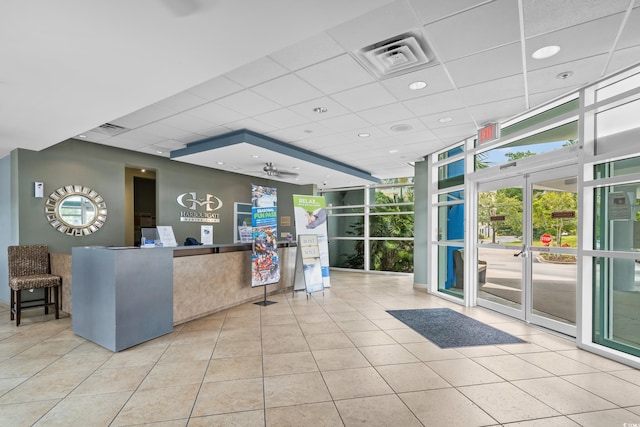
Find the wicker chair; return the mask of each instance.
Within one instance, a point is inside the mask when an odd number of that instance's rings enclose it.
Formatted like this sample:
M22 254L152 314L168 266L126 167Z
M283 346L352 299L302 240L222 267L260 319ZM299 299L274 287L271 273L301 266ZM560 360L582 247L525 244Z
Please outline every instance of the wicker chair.
M30 308L43 307L47 315L50 306L55 306L55 318L59 320L59 309L61 277L50 274L50 267L48 245L21 245L21 246L8 246L9 286L11 290L11 320L16 319L16 326L20 325L21 315L21 310ZM44 288L44 298L26 302L24 307L21 300L21 291ZM51 302L51 289L55 290L54 302Z

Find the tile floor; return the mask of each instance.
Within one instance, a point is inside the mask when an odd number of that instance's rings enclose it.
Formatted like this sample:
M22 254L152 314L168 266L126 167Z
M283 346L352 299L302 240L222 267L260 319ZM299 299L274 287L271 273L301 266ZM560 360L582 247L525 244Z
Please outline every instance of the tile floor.
M278 303L264 307L250 303L179 326L170 334L116 354L72 334L70 317L58 320L39 315L26 317L18 329L10 320L7 305L0 307L0 426L123 426L149 424L164 426L495 426L640 426L640 371L577 349L573 342L481 308L466 309L412 288L412 277L332 272L332 287L307 299L304 292L288 292L268 297ZM440 349L386 313L387 309L449 307L524 339L526 344Z

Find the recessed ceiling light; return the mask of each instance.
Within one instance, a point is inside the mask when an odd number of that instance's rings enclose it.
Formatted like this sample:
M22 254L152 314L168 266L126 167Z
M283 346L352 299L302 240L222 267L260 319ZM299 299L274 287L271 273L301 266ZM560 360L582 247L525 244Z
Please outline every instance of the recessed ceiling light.
M144 173L146 172L146 169L141 169L141 172Z
M319 114L322 114L327 112L328 111L326 107L318 106L320 107L317 107L313 108L313 111Z
M87 136L83 134L78 135L79 138L87 138Z
M255 159L261 157L258 155L252 155L251 157Z
M439 119L438 120L439 123L444 123L451 122L453 119L450 117L443 117Z
M156 150L156 153L159 154L163 154L163 151L161 150Z
M557 75L556 78L561 79L563 80L568 78L572 76L573 74L573 72L571 71L564 71L566 72L562 72Z
M218 161L217 164L220 165L224 165L224 162L220 161Z
M391 149L393 150L389 150L390 155L391 154L398 153L399 150L395 149Z
M294 166L293 169L296 170L300 170L300 167Z
M560 51L560 47L555 45L550 45L541 48L535 51L531 56L535 59L545 59L551 57L555 55Z
M415 81L409 84L409 89L412 90L419 90L424 88L427 87L427 83L423 81Z
M371 137L370 136L370 134L365 132L361 133L360 134L359 132L358 137L363 138Z
M408 124L397 124L390 127L390 130L398 132L402 132L407 131L412 129L412 126Z
M306 129L308 130L304 130L304 133L310 134L314 132L312 130Z

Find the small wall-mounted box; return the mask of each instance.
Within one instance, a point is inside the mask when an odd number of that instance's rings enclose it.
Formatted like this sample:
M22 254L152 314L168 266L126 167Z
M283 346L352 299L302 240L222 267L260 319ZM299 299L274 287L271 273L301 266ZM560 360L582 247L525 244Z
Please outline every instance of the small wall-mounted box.
M34 185L34 197L37 198L43 198L44 192L44 186L43 182L35 182Z

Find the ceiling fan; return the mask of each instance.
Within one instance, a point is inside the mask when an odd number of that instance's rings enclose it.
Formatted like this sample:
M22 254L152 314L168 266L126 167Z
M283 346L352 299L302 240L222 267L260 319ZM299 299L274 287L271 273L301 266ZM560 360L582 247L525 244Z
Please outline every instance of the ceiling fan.
M294 177L298 176L298 173L285 171L280 170L274 166L272 162L267 162L263 168L263 172L268 176L285 177Z

